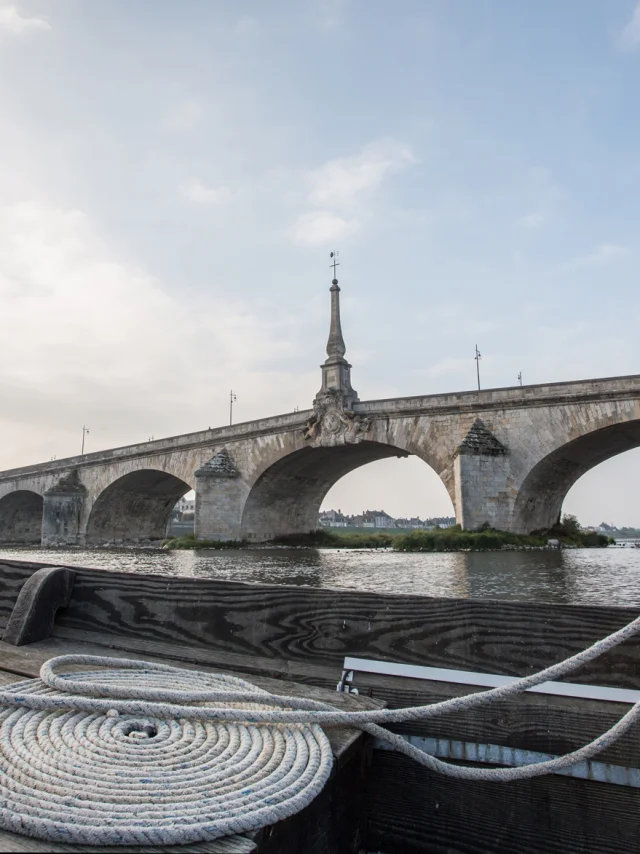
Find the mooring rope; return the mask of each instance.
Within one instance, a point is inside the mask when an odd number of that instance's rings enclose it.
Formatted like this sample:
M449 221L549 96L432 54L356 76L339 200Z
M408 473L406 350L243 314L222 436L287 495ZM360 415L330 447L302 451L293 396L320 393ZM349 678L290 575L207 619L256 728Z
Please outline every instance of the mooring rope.
M0 827L13 832L53 841L84 845L168 845L210 840L267 826L302 810L322 789L332 769L333 759L329 741L320 727L314 724L254 724L188 719L180 715L176 705L161 716L123 709L120 702L95 710L76 710L79 697L50 687L51 682L64 685L66 676L54 676L54 668L64 663L96 665L114 669L73 674L73 688L88 696L94 692L128 696L138 693L169 694L190 703L190 695L205 693L218 697L250 694L247 711L263 709L265 692L238 678L124 660L87 656L68 656L50 660L42 668L42 677L5 686L0 703L10 708L0 714Z
M380 725L423 720L448 712L464 711L492 703L569 673L640 632L640 618L569 659L507 685L425 706L350 712L310 699L272 694L234 677L133 660L84 655L54 657L42 666L39 678L16 683L0 689L0 753L0 828L57 842L99 845L168 845L211 840L264 827L300 811L321 791L331 772L333 760L328 740L320 726L353 726L374 735L431 770L459 779L508 782L551 773L588 759L617 741L640 717L640 702L632 707L612 728L585 746L562 757L515 768L473 768L447 763L423 752ZM107 669L60 674L60 667L86 665Z

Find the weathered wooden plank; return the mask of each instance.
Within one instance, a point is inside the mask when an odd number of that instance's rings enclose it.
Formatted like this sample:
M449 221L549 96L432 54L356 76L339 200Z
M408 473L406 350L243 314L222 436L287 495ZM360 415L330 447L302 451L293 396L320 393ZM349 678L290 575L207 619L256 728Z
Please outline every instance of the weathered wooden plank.
M345 655L513 675L528 674L571 655L626 624L637 615L633 609L383 595L361 592L246 584L217 580L180 578L78 570L70 607L58 617L56 629L94 631L149 641L217 649L225 653L283 660L341 664ZM570 680L640 689L640 637L636 637L577 672Z
M4 560L0 563L0 630L4 628L11 614L21 588L27 579L36 571L46 565L37 563L8 561Z
M199 663L277 678L285 678L324 686L324 680L331 689L336 686L339 680L340 672L335 664L321 664L314 662L284 660L226 652L215 647L187 646L174 642L170 643L137 638L130 635L116 635L103 632L93 632L66 628L65 626L55 626L54 637L72 642L86 642L128 651L132 653L141 652L162 658L167 657L195 663Z
M256 835L259 854L356 854L361 851L365 832L365 783L370 760L370 750L364 748L364 739L359 742L360 751L339 770L320 793L305 810L275 825Z
M398 754L376 750L368 779L367 794L367 851L383 851L387 854L541 854L629 854L638 851L640 790L554 776L507 784L460 781L433 774Z
M36 570L25 582L21 588L2 637L3 642L18 646L38 641L50 636L56 614L59 608L67 606L70 599L75 573L66 567L47 567Z

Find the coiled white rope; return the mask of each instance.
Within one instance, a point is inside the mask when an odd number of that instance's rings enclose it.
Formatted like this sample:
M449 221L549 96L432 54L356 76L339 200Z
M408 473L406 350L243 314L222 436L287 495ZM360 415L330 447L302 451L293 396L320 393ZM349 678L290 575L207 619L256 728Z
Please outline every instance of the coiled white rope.
M176 844L208 840L269 825L302 809L319 793L331 772L332 760L329 743L320 726L354 726L386 741L427 768L460 779L507 782L547 774L588 759L618 740L640 717L640 702L632 707L611 729L575 752L551 760L515 768L473 768L449 764L423 752L379 725L422 720L447 712L461 711L495 702L549 680L562 677L640 632L640 618L567 660L505 686L421 707L348 713L314 700L271 694L237 678L124 659L71 655L51 659L41 667L40 678L6 686L0 693L0 746L3 764L0 779L0 828L41 838L83 844ZM87 665L111 668L104 671L58 674L58 668L68 665Z
M54 676L55 667L65 662L100 665L118 669L73 674L73 687L84 694L103 693L121 696L147 692L157 696L169 693L189 703L192 692L213 695L250 694L247 711L269 708L261 703L263 692L245 681L231 677L90 656L69 656L51 660L42 667L43 680L29 680L5 687L1 703L10 707L0 714L0 827L13 832L53 841L84 845L168 845L210 840L270 825L303 809L322 789L332 769L333 759L328 739L316 724L248 724L190 719L174 714L120 713L123 704L109 703L98 711L74 711L76 697L64 691L66 676ZM49 686L63 684L63 693Z

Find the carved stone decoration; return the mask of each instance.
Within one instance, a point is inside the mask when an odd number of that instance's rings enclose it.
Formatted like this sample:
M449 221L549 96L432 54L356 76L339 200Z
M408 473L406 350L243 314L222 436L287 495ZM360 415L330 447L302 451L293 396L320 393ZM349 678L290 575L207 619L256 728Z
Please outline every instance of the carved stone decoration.
M488 456L501 456L508 453L507 449L494 435L486 426L481 419L477 418L458 448L456 453L461 454Z
M240 474L233 460L227 450L224 448L212 456L214 457L195 472L195 477L230 478L237 478Z
M330 394L317 398L314 402L314 413L307 422L304 429L304 437L311 447L332 447L342 445L360 443L371 427L371 420L357 414L345 404L344 397L340 394Z

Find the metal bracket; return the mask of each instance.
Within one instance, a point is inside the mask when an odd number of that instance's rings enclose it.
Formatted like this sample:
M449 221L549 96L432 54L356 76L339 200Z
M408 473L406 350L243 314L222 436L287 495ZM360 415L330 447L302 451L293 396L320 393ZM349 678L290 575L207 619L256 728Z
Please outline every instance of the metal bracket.
M354 677L354 670L343 670L341 678L337 686L337 692L359 695L358 689L352 686L352 684Z

